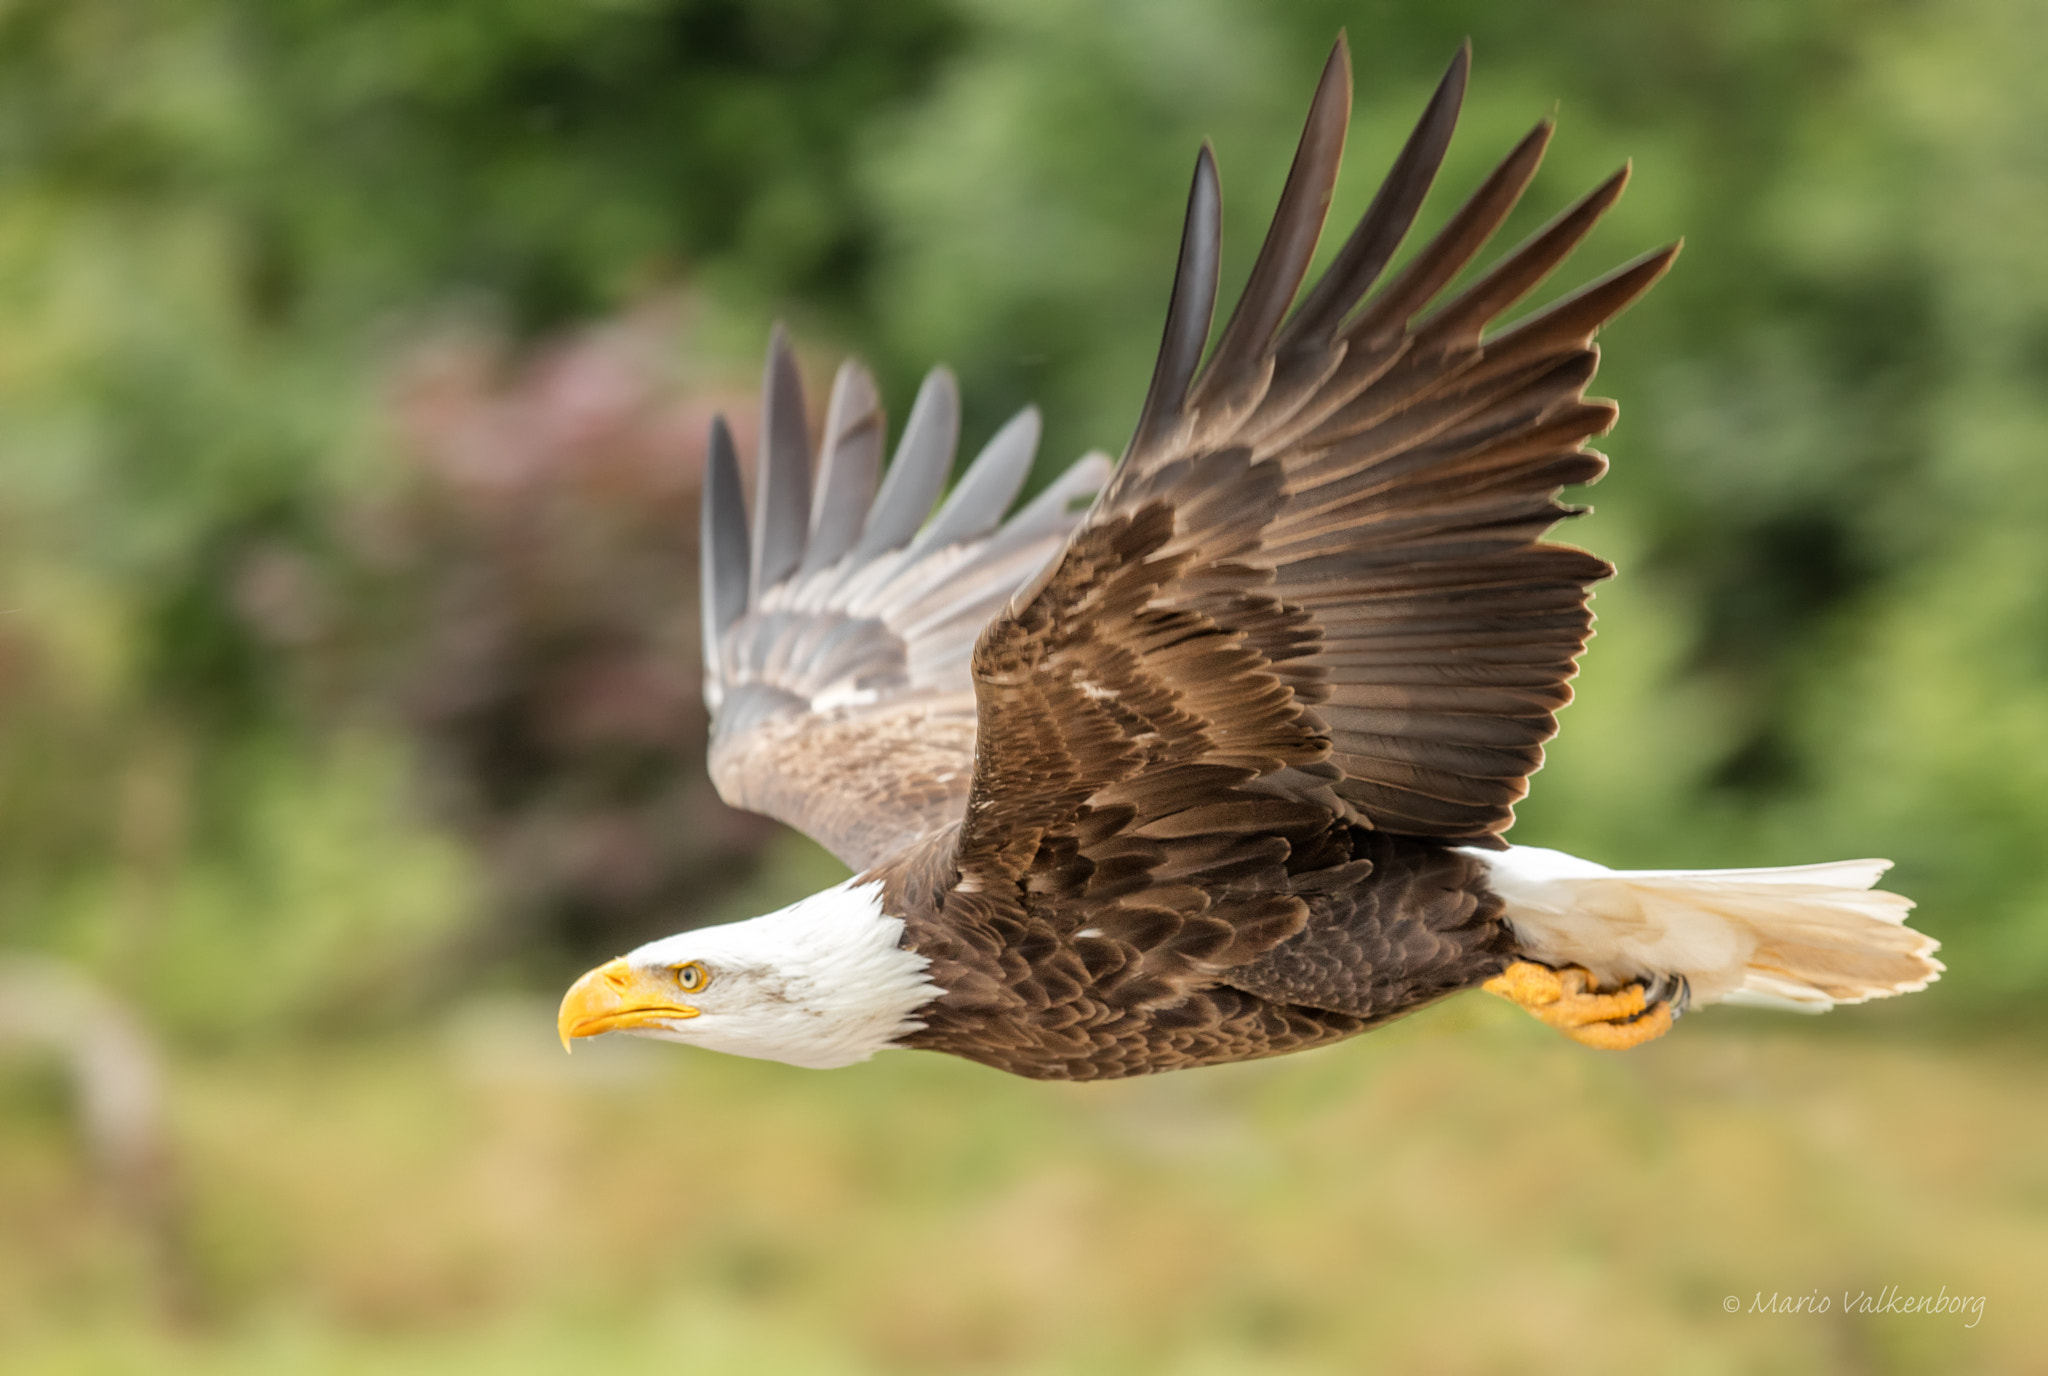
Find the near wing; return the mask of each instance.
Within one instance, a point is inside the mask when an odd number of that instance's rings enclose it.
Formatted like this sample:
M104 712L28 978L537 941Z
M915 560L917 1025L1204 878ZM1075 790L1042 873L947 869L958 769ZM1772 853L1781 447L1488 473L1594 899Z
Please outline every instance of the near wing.
M1071 889L1176 910L1228 883L1274 834L1320 837L1332 820L1453 843L1497 846L1549 738L1591 626L1587 588L1612 570L1599 558L1541 538L1562 515L1559 488L1600 477L1606 460L1583 443L1612 425L1616 407L1582 396L1598 361L1593 334L1667 269L1676 246L1647 255L1497 334L1484 331L1561 263L1622 191L1626 167L1439 305L1434 303L1500 226L1533 176L1552 129L1546 120L1521 141L1442 230L1379 285L1440 164L1464 90L1470 54L1460 52L1370 208L1320 280L1296 303L1329 203L1351 105L1348 54L1341 39L1326 66L1280 206L1241 301L1200 370L1216 292L1219 190L1209 149L1199 156L1161 354L1141 418L1118 473L1066 550L984 633L975 652L980 727L974 789L955 855L966 889Z
M858 363L844 363L835 379L815 479L801 380L780 328L769 349L751 532L734 445L722 419L715 423L702 510L702 617L707 704L713 715L709 771L724 800L800 827L857 870L958 818L964 809L974 752L975 706L969 663L975 636L1018 586L1051 560L1109 474L1106 457L1085 457L1008 520L1003 519L1030 471L1041 427L1035 409L1018 414L992 439L933 514L953 466L960 418L956 384L943 369L926 377L886 477L880 472L885 422L872 378Z

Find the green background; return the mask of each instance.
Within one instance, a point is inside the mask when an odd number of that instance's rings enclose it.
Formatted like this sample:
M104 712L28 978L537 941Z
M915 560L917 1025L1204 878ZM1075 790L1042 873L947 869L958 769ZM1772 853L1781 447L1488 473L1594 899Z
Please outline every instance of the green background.
M12 1370L590 1370L614 1362L739 1371L1534 1371L1647 1362L1669 1370L2041 1370L2048 1186L2039 1155L2048 924L2048 305L2048 9L2027 0L1780 0L1268 4L1242 0L724 0L15 0L0 7L0 952L58 957L143 1031L164 1077L160 1160L140 1198L107 1184L50 1028L0 1041L0 1363ZM930 362L959 371L972 446L1027 400L1046 409L1045 469L1126 437L1150 367L1193 150L1211 137L1225 182L1226 283L1248 267L1324 52L1348 28L1358 101L1333 222L1358 212L1457 42L1475 40L1473 89L1427 227L1538 117L1561 131L1508 242L1628 158L1631 190L1551 291L1684 235L1674 274L1602 337L1614 467L1569 535L1622 565L1596 598L1600 634L1515 836L1625 867L1747 865L1886 854L1951 969L1927 994L1814 1022L1717 1012L1629 1058L1596 1057L1473 998L1330 1053L1131 1087L1041 1088L910 1056L826 1077L635 1045L563 1061L546 1046L553 991L618 929L522 911L512 871L443 800L450 755L389 686L436 662L406 606L432 575L380 566L374 516L415 489L404 402L427 357L527 355L623 318L662 394L743 398L772 318L790 321L818 383L844 351L871 361L897 416ZM670 926L762 910L833 876L801 843L748 836L769 863L716 875L639 915ZM1983 1321L1843 1315L1841 1293L1892 1285L1988 1296ZM281 634L250 606L277 567L321 609L318 635ZM1724 1295L1836 1293L1830 1315L1725 1315Z

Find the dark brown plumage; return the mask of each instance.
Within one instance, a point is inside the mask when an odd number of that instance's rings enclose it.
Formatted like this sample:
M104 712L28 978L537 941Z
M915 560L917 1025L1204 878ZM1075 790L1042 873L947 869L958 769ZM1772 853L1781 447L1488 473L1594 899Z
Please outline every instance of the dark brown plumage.
M1499 974L1516 950L1479 858L1455 847L1496 847L1555 727L1591 623L1586 589L1611 570L1597 557L1540 538L1562 516L1559 489L1599 478L1606 461L1583 444L1613 423L1615 407L1582 396L1598 362L1593 333L1665 271L1677 248L1655 251L1490 338L1485 331L1564 259L1621 192L1625 168L1449 298L1438 299L1488 242L1532 179L1551 129L1539 123L1430 242L1385 276L1445 153L1467 78L1461 50L1373 203L1321 279L1295 304L1328 207L1351 105L1344 43L1329 58L1281 204L1243 296L1202 367L1216 291L1220 200L1210 151L1200 154L1161 352L1131 445L1084 518L1053 504L1022 534L997 524L1015 483L952 534L960 554L914 587L861 601L848 586L910 576L912 533L936 497L957 416L949 379L936 374L866 526L886 531L834 581L777 581L806 566L806 525L849 547L843 504L873 495L880 415L865 375L841 374L818 487L837 481L847 434L867 436L859 482L807 511L808 463L797 384L780 339L771 353L764 469L750 550L729 445L719 449L707 497L707 643L716 720L713 772L727 797L803 826L883 884L883 903L943 991L905 1041L1039 1078L1102 1078L1274 1054L1341 1038ZM1104 469L1080 465L1066 495L1102 484Z
M1549 128L1540 125L1404 271L1356 310L1403 235L1442 156L1467 71L1461 51L1382 193L1310 297L1285 325L1327 207L1350 102L1342 44L1326 69L1282 203L1246 291L1203 373L1194 373L1215 292L1218 201L1211 155L1201 155L1161 358L1137 433L1114 479L1056 567L983 632L974 657L980 724L972 789L960 829L881 869L912 918L907 936L946 990L911 1041L1040 1078L1092 1078L1278 1053L1344 1036L1500 973L1514 950L1477 862L1445 844L1497 844L1550 735L1591 624L1585 589L1611 570L1590 554L1538 541L1560 516L1559 487L1597 479L1605 461L1582 443L1612 423L1614 407L1582 400L1596 360L1592 332L1657 278L1676 250L1652 254L1491 341L1481 331L1559 263L1620 192L1620 173L1433 312L1419 314L1485 243L1532 176Z

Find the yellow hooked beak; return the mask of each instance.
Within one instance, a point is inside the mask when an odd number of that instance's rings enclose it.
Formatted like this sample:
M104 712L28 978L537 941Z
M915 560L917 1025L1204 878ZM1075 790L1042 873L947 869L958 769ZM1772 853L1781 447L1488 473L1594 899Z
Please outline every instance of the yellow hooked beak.
M572 1039L614 1031L656 1026L666 1021L697 1017L699 1009L675 1001L676 985L635 969L620 957L583 975L568 989L558 1012L558 1031L566 1051Z

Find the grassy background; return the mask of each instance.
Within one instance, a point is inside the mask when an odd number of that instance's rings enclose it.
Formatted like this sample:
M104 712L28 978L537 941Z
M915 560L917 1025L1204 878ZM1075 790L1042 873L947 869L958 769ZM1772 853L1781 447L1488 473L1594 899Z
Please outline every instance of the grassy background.
M747 1371L1535 1371L1646 1364L1683 1371L2043 1371L2048 1182L2039 1163L2048 937L2048 216L2048 10L2030 0L1356 0L891 0L434 0L17 0L0 8L0 975L32 956L83 980L71 1013L35 1012L0 978L0 1369L29 1371L587 1370L603 1361ZM1689 245L1672 277L1607 333L1599 390L1625 404L1598 510L1570 532L1625 570L1599 593L1600 636L1515 837L1626 866L1760 864L1885 853L1952 968L1927 994L1810 1023L1718 1012L1627 1058L1595 1057L1478 998L1313 1057L1123 1087L1045 1088L912 1056L824 1076L627 1044L562 1060L547 1031L564 980L640 934L765 910L832 877L815 852L716 811L701 779L688 540L705 410L744 411L769 319L791 320L818 382L846 350L871 360L898 415L933 360L961 373L971 447L1028 399L1047 408L1046 469L1127 433L1151 358L1193 149L1213 137L1226 186L1226 275L1248 266L1324 51L1350 30L1359 96L1335 217L1357 213L1456 43L1475 39L1475 84L1427 227L1538 117L1562 127L1510 240L1630 157L1632 190L1555 290L1682 233ZM98 1156L79 1049L117 1025L161 1067L162 1113L140 1166ZM1840 1292L1888 1286L1985 1296L1984 1318L1842 1315ZM1818 1293L1831 1314L1725 1315L1722 1298Z
M181 1063L174 1076L185 1183L175 1260L202 1306L183 1322L161 1318L163 1277L64 1154L62 1136L11 1113L0 1146L9 1370L44 1372L590 1371L660 1365L705 1372L1566 1372L1623 1364L1676 1372L2037 1372L2048 1334L2035 1296L2048 1275L2040 1240L2048 1197L2038 1059L1812 1036L1803 1027L1704 1025L1628 1058L1582 1054L1502 1005L1471 996L1355 1045L1285 1061L1117 1087L1037 1087L936 1058L898 1055L834 1076L625 1043L563 1059L540 1000L475 1001L431 1029L309 1053L244 1052ZM1981 1315L1843 1315L1844 1297L1886 1288L1984 1298ZM1747 1310L1760 1296L1831 1297L1826 1315L1724 1313L1728 1294Z

